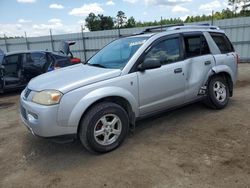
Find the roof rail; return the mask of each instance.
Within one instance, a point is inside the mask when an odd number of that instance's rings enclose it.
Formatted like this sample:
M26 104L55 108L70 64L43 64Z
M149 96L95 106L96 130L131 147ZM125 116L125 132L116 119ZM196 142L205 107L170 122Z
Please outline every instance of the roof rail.
M184 24L182 23L178 24L172 24L168 25L158 26L147 28L138 34L144 34L152 32L156 32L167 31L162 29L166 28L167 30L167 28L180 26L184 26Z
M205 29L216 30L220 30L220 28L216 26L214 26L207 24L200 24L196 25L189 25L177 26L169 28L167 28L168 31L172 30L176 30L189 29Z
M219 27L210 25L209 23L199 24L186 25L182 23L178 24L174 24L159 26L151 27L147 28L141 32L136 34L137 35L149 33L153 32L157 32L168 31L174 30L189 29L205 29L216 30L220 30L220 28Z

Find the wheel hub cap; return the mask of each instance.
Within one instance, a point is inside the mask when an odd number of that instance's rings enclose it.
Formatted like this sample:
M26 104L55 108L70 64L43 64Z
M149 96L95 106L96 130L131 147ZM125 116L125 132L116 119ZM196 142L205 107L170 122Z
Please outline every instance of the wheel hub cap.
M214 89L213 87L216 99L220 102L224 102L225 101L227 96L226 89L225 85L221 82L220 81L216 81L214 84Z
M122 128L122 124L120 119L117 115L113 114L107 114L100 118L97 122L94 129L94 136L95 140L98 144L105 145L109 145L115 142L119 137L121 133Z

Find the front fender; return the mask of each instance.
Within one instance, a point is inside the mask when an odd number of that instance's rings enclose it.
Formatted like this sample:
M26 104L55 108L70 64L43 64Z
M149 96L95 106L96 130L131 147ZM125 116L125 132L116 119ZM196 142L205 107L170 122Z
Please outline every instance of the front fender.
M133 95L128 91L122 88L118 87L106 87L98 89L92 91L86 95L76 104L71 113L69 118L68 125L70 126L74 126L78 125L80 121L82 116L88 108L90 106L99 100L108 97L113 97L111 96L121 97L127 100L130 104L132 109L135 114L135 116L138 116L139 115L138 106L139 106L137 101Z

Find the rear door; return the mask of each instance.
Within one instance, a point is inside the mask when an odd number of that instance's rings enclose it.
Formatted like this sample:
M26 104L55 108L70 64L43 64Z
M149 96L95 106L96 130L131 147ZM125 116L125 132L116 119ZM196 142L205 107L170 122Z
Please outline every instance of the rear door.
M216 61L216 65L225 65L230 67L230 69L234 71L234 75L236 76L237 72L237 54L236 54L232 44L231 43L225 34L221 33L210 33L211 36L214 41L218 47L221 53L222 54L215 54L214 56ZM236 80L236 78L233 78L233 80Z
M44 71L44 66L46 66L47 58L46 59L46 54L42 52L32 52L30 53L26 53L26 54L23 58L23 66L25 75L30 79L43 73Z
M6 56L5 57L2 64L4 66L3 77L4 83L4 87L13 87L19 84L21 75L21 54L15 54Z
M199 92L201 88L204 84L206 82L207 76L209 72L215 64L215 61L213 56L210 51L208 44L205 37L202 32L196 32L198 33L191 32L193 33L184 33L183 36L183 40L185 52L186 63L185 65L186 69L186 73L185 77L186 81L186 87L185 102L189 102L195 100L199 98Z
M161 110L175 106L184 102L185 87L184 68L183 68L185 63L183 60L181 44L180 37L179 35L174 35L161 39L151 46L151 47L146 53L143 59L143 61L154 58L159 59L162 65L160 68L149 70L142 72L137 72L139 84L139 93L140 111L141 115L146 115L153 112L161 111Z

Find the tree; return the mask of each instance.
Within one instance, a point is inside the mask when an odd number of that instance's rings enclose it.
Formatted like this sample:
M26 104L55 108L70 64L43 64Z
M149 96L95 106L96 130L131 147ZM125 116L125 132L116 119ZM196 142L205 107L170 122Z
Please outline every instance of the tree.
M91 31L105 30L112 29L114 27L114 23L112 17L108 16L100 15L100 13L97 17L94 13L90 13L86 19L85 18L86 26Z
M135 17L130 17L127 21L127 23L125 27L128 28L132 28L136 26L136 22L134 18Z
M101 30L108 30L113 28L114 26L114 22L112 18L113 17L101 15L98 15L98 16L100 20L100 24Z
M228 5L232 6L232 10L235 16L236 16L237 12L237 10L241 8L244 12L248 7L249 9L250 5L250 0L228 0Z
M121 28L125 25L127 17L126 17L124 12L122 11L118 11L116 18L117 18L117 24L118 28Z
M90 13L86 19L85 20L86 24L84 25L91 31L96 31L101 30L100 24L100 20L98 19L98 15L97 17L94 13Z

